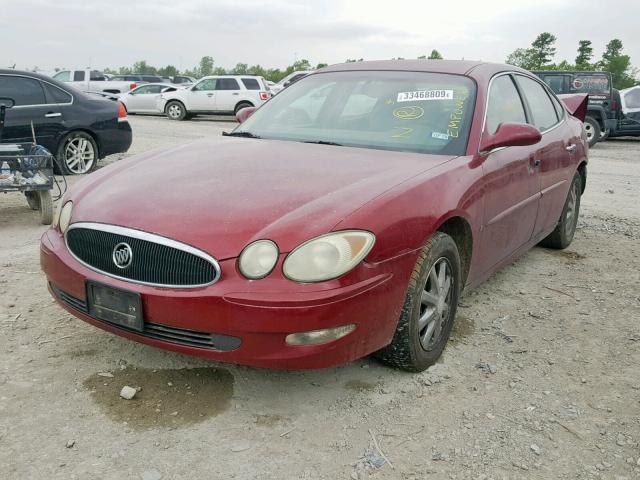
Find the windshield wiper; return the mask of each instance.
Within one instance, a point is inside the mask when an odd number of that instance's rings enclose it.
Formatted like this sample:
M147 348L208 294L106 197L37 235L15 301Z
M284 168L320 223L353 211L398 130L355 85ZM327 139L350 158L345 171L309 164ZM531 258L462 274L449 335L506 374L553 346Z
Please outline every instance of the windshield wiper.
M238 132L222 132L223 137L224 136L229 136L242 137L249 138L260 139L261 137L251 132L245 131L240 131Z
M302 143L307 143L324 145L339 146L344 146L341 144L336 142L319 140L317 141L302 141Z

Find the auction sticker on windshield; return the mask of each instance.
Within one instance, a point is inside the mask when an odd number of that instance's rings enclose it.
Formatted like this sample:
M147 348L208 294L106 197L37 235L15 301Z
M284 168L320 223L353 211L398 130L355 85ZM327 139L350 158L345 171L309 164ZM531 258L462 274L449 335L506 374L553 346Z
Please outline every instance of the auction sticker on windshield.
M441 100L453 100L453 90L422 90L424 91L399 92L397 98L397 102L418 101Z

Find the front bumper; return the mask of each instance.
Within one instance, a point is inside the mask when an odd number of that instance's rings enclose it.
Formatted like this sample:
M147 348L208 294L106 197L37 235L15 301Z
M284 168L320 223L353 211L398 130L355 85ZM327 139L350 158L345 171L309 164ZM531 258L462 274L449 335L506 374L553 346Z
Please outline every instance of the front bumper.
M235 259L221 261L222 278L215 284L199 289L172 289L133 284L98 273L81 264L68 252L62 236L56 230L48 230L41 238L41 263L54 298L73 315L102 329L139 342L165 349L219 361L271 368L292 369L322 368L344 363L367 355L387 345L392 339L405 297L408 280L416 259L414 252L377 264L364 264L346 278L314 285L302 285L276 277L251 282L245 279L237 272ZM141 294L145 325L143 333L128 330L91 317L86 310L86 280L104 283L118 288L135 291ZM291 346L284 343L287 334L342 326L355 323L355 331L337 340L319 345ZM210 338L212 345L193 342L193 338Z

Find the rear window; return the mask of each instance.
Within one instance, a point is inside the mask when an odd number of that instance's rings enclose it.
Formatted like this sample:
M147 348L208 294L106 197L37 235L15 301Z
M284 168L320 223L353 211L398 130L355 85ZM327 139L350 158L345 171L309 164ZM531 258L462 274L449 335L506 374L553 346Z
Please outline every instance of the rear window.
M73 98L70 94L59 88L55 86L45 82L42 83L45 90L47 98L47 103L52 104L60 104L71 103Z
M257 79L249 78L244 78L241 80L247 90L259 90L261 89L259 83Z

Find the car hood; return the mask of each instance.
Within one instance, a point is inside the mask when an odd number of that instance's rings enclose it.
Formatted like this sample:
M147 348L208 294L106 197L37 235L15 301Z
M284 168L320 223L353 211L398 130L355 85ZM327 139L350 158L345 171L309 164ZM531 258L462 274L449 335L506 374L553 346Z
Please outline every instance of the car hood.
M410 178L454 158L449 156L408 153L270 140L221 137L145 154L125 160L92 174L76 185L68 197L75 201L72 222L86 221L119 225L162 235L197 247L220 259L236 257L247 244L255 239L268 238L277 242L282 252L287 252L305 240L326 233L348 215L382 193Z

